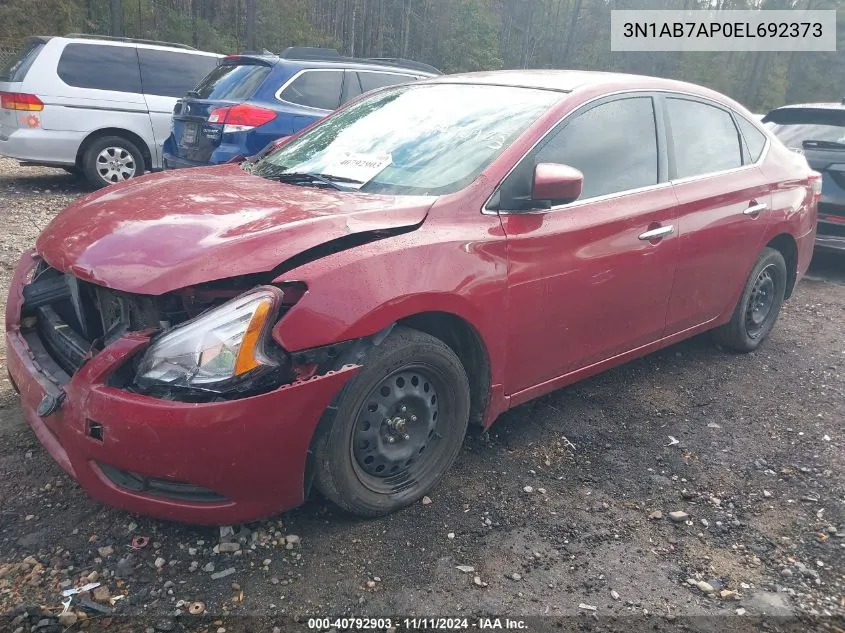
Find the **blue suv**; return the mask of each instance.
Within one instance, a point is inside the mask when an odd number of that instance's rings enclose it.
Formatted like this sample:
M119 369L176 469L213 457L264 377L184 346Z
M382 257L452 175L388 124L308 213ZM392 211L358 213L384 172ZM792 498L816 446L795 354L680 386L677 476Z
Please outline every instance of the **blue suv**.
M412 81L441 74L437 69L423 63L400 59L363 59L342 57L336 50L307 47L290 47L278 56L270 53L232 55L224 58L197 86L174 106L171 135L164 143L163 168L170 169L223 163L236 157L254 155L276 140L294 133L325 116L340 105L361 94L380 87Z

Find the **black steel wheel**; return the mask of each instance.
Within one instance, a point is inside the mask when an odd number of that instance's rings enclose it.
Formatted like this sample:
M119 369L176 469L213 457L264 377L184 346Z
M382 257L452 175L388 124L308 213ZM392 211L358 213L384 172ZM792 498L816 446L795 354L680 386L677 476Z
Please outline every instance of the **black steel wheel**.
M438 425L439 406L438 391L443 392L446 388L439 373L424 365L412 365L395 372L383 380L367 397L357 416L351 446L356 472L361 482L375 492L387 493L399 491L417 479L428 470L437 453L436 444L444 439L443 417ZM426 452L430 446L436 449Z
M742 352L750 352L757 348L769 334L774 326L783 303L786 289L787 273L785 260L779 251L766 247L749 275L742 294L728 323L714 331L717 342L730 349Z
M745 313L745 324L748 337L757 338L764 329L775 303L775 278L777 274L774 263L761 270L754 282Z
M397 327L371 354L360 371L338 395L336 412L330 421L325 415L314 441L315 483L323 494L345 510L364 516L383 515L414 502L430 491L452 464L460 449L468 424L470 397L466 373L456 354L439 339L409 328Z

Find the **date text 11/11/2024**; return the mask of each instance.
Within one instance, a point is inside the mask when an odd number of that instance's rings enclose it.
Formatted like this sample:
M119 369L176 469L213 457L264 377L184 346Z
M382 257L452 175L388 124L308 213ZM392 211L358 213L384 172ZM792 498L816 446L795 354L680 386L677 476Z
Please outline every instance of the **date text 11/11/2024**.
M393 618L365 618L309 618L307 624L309 629L321 631L333 629L350 630L365 630L369 629L380 630L440 630L438 631L475 629L484 630L527 630L526 620L510 618L488 617L471 620L467 618L431 617Z

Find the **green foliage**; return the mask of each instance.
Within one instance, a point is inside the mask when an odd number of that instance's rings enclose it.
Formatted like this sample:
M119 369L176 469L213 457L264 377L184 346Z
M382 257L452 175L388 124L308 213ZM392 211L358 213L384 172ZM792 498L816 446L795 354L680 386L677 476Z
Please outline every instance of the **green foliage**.
M619 71L665 76L703 84L730 95L758 112L791 101L840 100L845 94L836 78L845 76L845 12L838 14L838 51L830 53L616 53L609 51L611 9L652 8L674 9L718 7L722 9L796 8L841 9L845 0L603 0L256 0L255 46L277 52L291 45L330 46L353 56L409 57L430 63L448 72L527 67L570 68ZM187 43L203 49L226 53L246 50L247 0L119 0L122 4L124 35ZM34 34L61 34L73 31L107 34L110 27L110 3L117 0L41 0L35 5L29 0L0 0L0 45Z

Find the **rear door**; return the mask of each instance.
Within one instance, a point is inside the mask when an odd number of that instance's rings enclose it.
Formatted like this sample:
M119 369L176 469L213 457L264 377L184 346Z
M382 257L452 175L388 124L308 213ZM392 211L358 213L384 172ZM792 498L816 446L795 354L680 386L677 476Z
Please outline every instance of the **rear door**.
M174 107L178 99L192 89L217 66L218 57L213 55L182 52L163 49L139 47L138 52L142 87L150 118L156 143L156 164L160 163L161 146L170 134Z
M758 256L771 208L771 190L757 164L758 157L746 157L741 136L731 111L719 104L683 95L667 95L662 99L666 113L671 179L678 200L679 256L667 318L667 336L713 320L730 309Z
M772 111L763 120L786 146L796 151L803 153L811 168L823 174L822 194L818 209L818 224L817 239L819 243L845 248L845 108L837 107L822 108L802 107L790 107Z
M53 85L46 96L51 103L63 107L56 110L55 117L48 117L45 111L43 127L48 129L78 131L85 132L123 122L119 127L136 131L140 128L146 129L146 133L138 132L145 140L152 139L146 102L143 98L136 45L113 43L70 42L63 49L57 63L56 73L60 82L38 82L44 86Z
M178 157L192 161L206 163L222 140L222 125L209 122L209 116L214 109L238 104L251 99L272 71L272 63L254 58L235 57L226 58L201 80L198 85L183 98L177 101L173 111L172 143Z

